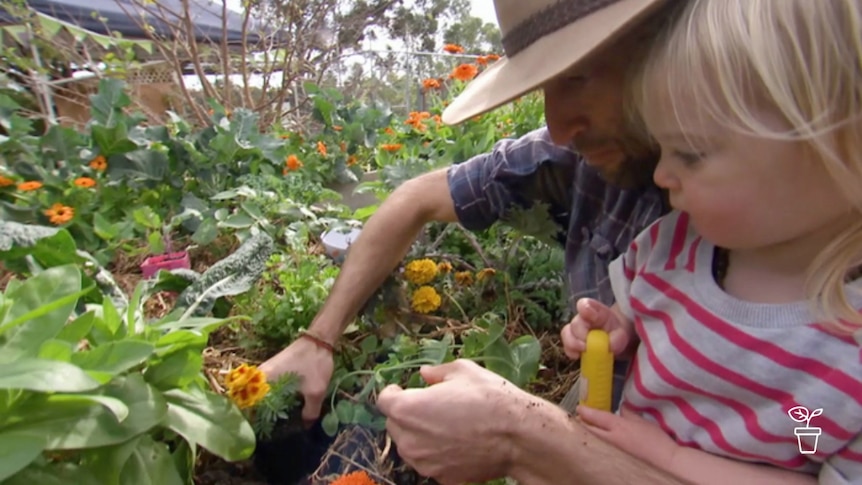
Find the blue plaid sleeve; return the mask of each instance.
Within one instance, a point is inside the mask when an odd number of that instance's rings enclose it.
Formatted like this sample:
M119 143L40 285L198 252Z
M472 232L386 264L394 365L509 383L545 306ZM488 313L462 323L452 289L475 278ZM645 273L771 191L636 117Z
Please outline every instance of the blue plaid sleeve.
M538 201L548 204L552 217L560 227L563 242L572 205L572 184L579 159L576 153L552 142L545 127L529 133L518 139L507 139L497 142L491 151L450 167L448 174L450 191L459 221L465 227L471 230L480 230L488 228L497 221L505 221L512 208L528 208Z

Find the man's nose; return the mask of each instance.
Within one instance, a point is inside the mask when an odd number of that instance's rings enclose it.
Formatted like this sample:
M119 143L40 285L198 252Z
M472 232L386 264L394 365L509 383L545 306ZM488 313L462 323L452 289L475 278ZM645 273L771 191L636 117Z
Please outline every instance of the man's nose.
M588 129L589 125L587 121L582 119L578 119L576 120L572 120L565 123L557 123L559 124L548 123L548 128L551 139L555 144L563 146L568 146L572 145L573 140Z

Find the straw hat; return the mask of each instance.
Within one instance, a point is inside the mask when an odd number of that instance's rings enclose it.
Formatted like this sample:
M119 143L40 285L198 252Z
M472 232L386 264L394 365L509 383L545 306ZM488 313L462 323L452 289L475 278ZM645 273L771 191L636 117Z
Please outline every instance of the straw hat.
M569 69L592 53L636 26L667 0L494 0L505 56L490 66L467 85L465 89L443 112L442 121L448 124L455 124L493 109L541 86L544 82Z

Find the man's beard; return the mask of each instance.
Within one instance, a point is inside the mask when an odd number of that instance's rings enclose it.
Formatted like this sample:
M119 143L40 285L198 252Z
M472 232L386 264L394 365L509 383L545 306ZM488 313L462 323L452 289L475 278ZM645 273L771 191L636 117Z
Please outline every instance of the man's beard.
M626 155L625 159L610 170L601 170L600 174L608 183L619 187L623 189L632 189L645 187L653 184L653 174L660 158L660 154L656 152L638 156Z

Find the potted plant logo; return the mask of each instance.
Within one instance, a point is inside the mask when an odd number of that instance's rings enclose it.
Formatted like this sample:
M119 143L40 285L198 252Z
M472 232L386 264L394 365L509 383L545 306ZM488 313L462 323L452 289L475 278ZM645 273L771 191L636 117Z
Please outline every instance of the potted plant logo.
M822 414L823 409L819 408L810 412L805 406L795 406L787 411L788 415L796 422L800 423L804 422L806 426L794 428L794 433L797 437L799 450L801 454L815 454L817 449L818 441L821 431L821 427L811 427L810 424L811 419ZM813 436L813 444L809 442Z

